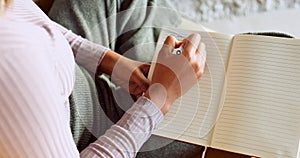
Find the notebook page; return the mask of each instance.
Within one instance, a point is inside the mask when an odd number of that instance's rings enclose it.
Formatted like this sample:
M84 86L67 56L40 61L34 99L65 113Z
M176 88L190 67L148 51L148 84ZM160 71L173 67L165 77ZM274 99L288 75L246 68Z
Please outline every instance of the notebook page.
M243 35L234 38L233 47L231 54L227 77L227 87L225 103L220 118L217 123L213 136L212 146L221 149L269 158L295 158L297 153L299 138L300 102L300 40L287 39L256 36Z
M227 59L232 36L213 33L210 34L206 33L200 33L203 41L206 45L207 51L207 63L204 75L195 86L173 104L170 110L165 117L164 121L162 123L154 133L154 134L166 137L184 141L197 144L206 145L208 144L210 133L209 133L215 122L216 115L218 111L219 100L221 96L225 74L225 70L227 66ZM180 40L192 33L191 32L177 31L174 32L170 31L161 32L159 43L163 43L167 36L171 34ZM162 45L158 46L159 50Z

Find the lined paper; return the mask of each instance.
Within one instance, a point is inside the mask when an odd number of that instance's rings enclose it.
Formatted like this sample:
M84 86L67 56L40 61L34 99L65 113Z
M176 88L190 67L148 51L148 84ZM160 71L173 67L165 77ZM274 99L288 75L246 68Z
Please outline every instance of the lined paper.
M300 40L243 35L235 37L228 70L228 78L225 104L213 135L213 141L212 146L218 148L262 157L283 158L295 158L297 153L299 140L300 102Z
M175 139L203 145L208 145L212 128L216 120L219 108L219 102L223 88L224 80L226 74L227 60L232 36L212 33L200 33L203 41L206 45L207 55L207 63L204 75L195 86L173 104L170 110L162 123L154 133L154 134ZM159 42L163 43L167 36L171 34L180 40L188 36L191 32L175 31L177 32L166 31L161 33ZM161 49L161 46L157 48Z

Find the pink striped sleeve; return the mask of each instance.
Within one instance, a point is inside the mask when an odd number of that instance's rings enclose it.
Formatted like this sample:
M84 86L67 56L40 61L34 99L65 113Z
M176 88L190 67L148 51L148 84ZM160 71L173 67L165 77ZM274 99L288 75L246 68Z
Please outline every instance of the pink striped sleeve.
M73 33L73 32L54 22L53 22L56 27L63 33L65 37L69 42L70 46L71 46L73 51L76 58L75 58L78 63L92 73L95 74L98 66L102 60L102 59L105 54L109 49L99 44L94 43L87 40Z
M130 158L135 157L138 151L144 143L150 136L156 127L163 119L162 113L157 106L156 106L149 100L145 97L140 97L136 103L127 111L118 123L114 125L102 136L94 143L90 144L81 154L82 157L94 158L99 157L117 157Z

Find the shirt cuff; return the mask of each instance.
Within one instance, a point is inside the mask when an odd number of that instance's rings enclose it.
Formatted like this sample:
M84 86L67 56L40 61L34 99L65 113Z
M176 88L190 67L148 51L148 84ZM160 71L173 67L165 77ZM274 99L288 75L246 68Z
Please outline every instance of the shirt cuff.
M162 112L161 111L157 105L156 107L156 104L146 97L145 96L141 96L136 102L135 104L136 104L142 107L142 109L145 109L150 114L152 114L148 116L156 116L160 119L158 120L162 120L164 116Z
M137 118L141 118L143 119L148 118L152 123L151 122L152 126L149 130L152 131L157 128L157 127L162 121L164 117L163 113L161 111L156 105L156 104L146 97L143 96L139 98L134 104L126 113Z
M96 44L85 39L84 39L78 49L76 54L76 58L75 59L78 64L81 65L87 69L90 73L95 74L96 74L97 70L97 69L103 58L106 53L109 49L105 47L98 44Z

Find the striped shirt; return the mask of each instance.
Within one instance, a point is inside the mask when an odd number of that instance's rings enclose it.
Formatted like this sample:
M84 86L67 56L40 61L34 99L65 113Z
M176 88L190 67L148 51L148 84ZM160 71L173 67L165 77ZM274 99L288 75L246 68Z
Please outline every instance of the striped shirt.
M15 0L13 4L8 10L6 14L0 17L0 104L1 108L0 113L0 157L7 158L14 157L35 157L39 158L52 157L66 158L81 157L134 157L141 146L148 139L152 132L162 120L163 116L160 110L151 101L144 97L139 98L137 102L126 112L119 122L111 127L106 133L80 153L79 153L73 140L70 128L70 114L68 97L71 93L74 83L74 60L94 74L105 52L109 49L91 42L75 34L50 20L31 0Z

